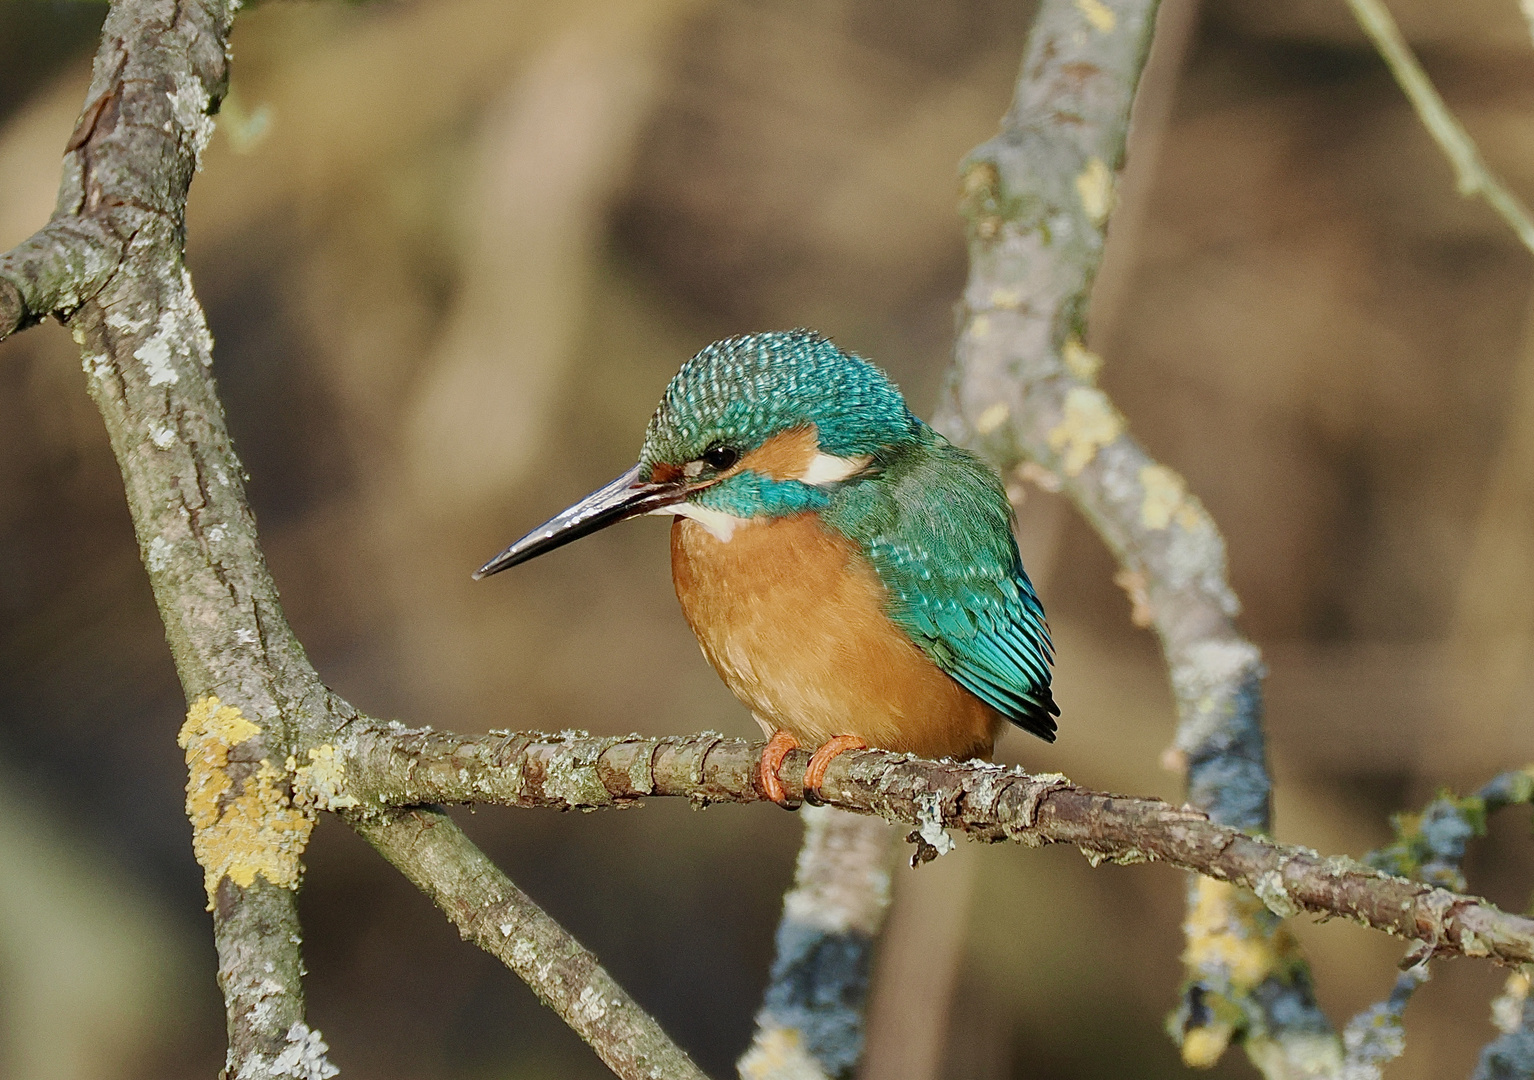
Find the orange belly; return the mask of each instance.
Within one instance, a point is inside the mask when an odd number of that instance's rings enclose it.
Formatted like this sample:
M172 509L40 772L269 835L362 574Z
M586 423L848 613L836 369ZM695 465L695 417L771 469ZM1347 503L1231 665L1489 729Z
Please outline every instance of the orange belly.
M887 617L883 585L849 540L823 528L815 513L743 522L724 543L693 519L677 517L671 537L673 578L681 607L706 656L735 695L766 725L788 731L806 746L816 746L838 734L856 735L873 747L931 757L989 757L1003 717L948 677Z

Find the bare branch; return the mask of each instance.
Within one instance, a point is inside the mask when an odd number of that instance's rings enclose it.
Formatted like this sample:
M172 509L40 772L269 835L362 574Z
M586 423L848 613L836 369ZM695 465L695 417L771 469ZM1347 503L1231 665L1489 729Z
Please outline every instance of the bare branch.
M1484 162L1474 141L1444 102L1404 38L1383 0L1347 0L1348 5L1386 63L1432 138L1436 142L1455 171L1457 190L1462 197L1481 196L1513 230L1525 247L1534 253L1534 219L1525 205Z
M704 1073L618 985L587 950L504 875L441 810L425 807L379 815L346 814L353 827L441 908L463 936L506 964L595 1051L622 1080L707 1080Z
M1074 844L1093 862L1159 861L1254 891L1277 917L1305 913L1347 918L1393 935L1427 943L1437 955L1455 953L1513 963L1534 961L1534 920L1504 912L1482 899L1388 875L1347 857L1324 857L1307 848L1279 844L1211 820L1205 812L1155 799L1122 796L1080 788L1059 775L1035 776L986 762L936 762L879 751L845 753L833 762L823 789L829 805L916 827L921 838L945 827L961 829L978 840ZM698 803L759 801L753 774L762 746L712 734L687 737L599 737L582 734L502 733L480 736L359 725L335 743L338 790L357 812L424 803L478 803L571 809L623 806L649 795L686 797ZM789 786L800 784L808 754L795 750L781 772Z

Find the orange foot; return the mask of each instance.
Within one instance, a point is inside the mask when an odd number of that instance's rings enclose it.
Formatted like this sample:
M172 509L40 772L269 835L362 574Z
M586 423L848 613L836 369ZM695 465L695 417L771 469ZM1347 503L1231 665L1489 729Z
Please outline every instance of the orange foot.
M823 804L820 788L828 768L834 758L847 751L867 749L869 745L859 737L850 735L838 735L819 747L814 753L806 768L804 776L804 802L815 807Z
M797 805L789 803L786 790L777 774L788 754L799 746L797 739L781 728L772 732L762 752L758 770L758 787L767 798L786 809L797 809Z

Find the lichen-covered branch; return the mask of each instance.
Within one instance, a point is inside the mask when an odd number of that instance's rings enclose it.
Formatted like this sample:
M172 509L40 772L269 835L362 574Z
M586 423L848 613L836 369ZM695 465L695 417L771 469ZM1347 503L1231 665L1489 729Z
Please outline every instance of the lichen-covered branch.
M0 258L0 332L58 314L79 341L89 390L101 410L124 479L134 526L192 714L183 735L192 777L187 798L208 880L229 1030L228 1072L246 1079L296 1075L288 1066L303 1063L306 1077L332 1075L321 1039L304 1024L299 929L293 894L307 818L289 799L282 765L294 748L293 709L326 705L322 689L276 608L276 593L258 549L241 479L207 370L213 345L182 259L186 194L227 80L226 39L236 5L226 0L120 0L108 11L82 118L67 147L56 215L39 233Z
M1283 918L1304 912L1348 919L1400 937L1427 943L1435 953L1456 953L1514 963L1534 961L1534 920L1507 913L1481 899L1386 874L1355 860L1274 842L1213 820L1203 811L1154 799L1121 796L1078 787L1059 775L1034 775L986 762L937 762L879 751L845 753L833 762L823 789L829 804L916 828L915 839L929 844L950 827L985 841L1075 845L1093 862L1162 862L1253 891L1266 909ZM334 744L337 789L357 815L419 804L476 804L587 809L627 805L647 796L681 796L700 803L759 801L753 774L762 746L713 734L684 737L607 737L529 732L468 736L423 729L357 725ZM790 787L800 784L808 755L798 750L788 757L781 774Z
M1084 347L1089 291L1102 257L1135 89L1148 51L1156 0L1044 0L1000 134L971 153L962 167L962 210L968 222L970 261L951 380L938 424L950 437L983 452L1007 471L1026 459L1052 473L1116 556L1139 622L1154 626L1163 644L1179 714L1175 756L1186 766L1189 801L1220 823L1256 832L1270 829L1270 788L1262 727L1261 656L1233 624L1239 605L1227 582L1224 542L1210 516L1177 472L1153 460L1129 434L1125 420L1095 381L1103 361ZM1235 1036L1270 1076L1326 1056L1340 1061L1341 1048L1315 1003L1304 960L1270 919L1245 920L1251 905L1234 901L1218 919L1199 918L1196 888L1190 895L1189 932L1213 936L1188 942L1188 980L1174 1031L1190 1063L1209 1064ZM1265 966L1237 962L1258 954Z
M1525 205L1484 162L1472 138L1444 102L1414 54L1382 0L1347 0L1350 9L1385 61L1428 132L1454 168L1458 193L1464 197L1480 196L1510 226L1524 246L1534 253L1534 219Z
M862 1054L873 947L889 904L892 833L882 820L826 807L804 807L805 836L776 935L776 954L751 1046L737 1064L741 1080L831 1080L852 1076Z
M187 809L213 915L229 1034L226 1074L238 1080L323 1080L336 1074L323 1039L304 1022L300 928L295 903L303 851L319 809L344 809L344 800L328 799L334 764L324 742L355 718L353 709L323 686L285 620L264 558L210 370L213 343L183 260L186 195L227 83L227 36L238 0L116 0L108 12L84 110L65 153L59 198L53 219L27 241L0 256L0 338L51 315L66 323L79 344L89 390L101 412L123 477L133 525L190 710L179 738L188 766ZM418 831L410 822L372 821L368 835L382 847L409 847L409 859L450 876L434 887L444 890L485 859L453 830ZM632 1004L603 989L616 1014L649 1024L654 1061L686 1060ZM691 1065L625 1072L626 1077L696 1077ZM579 949L542 914L540 939ZM609 987L610 980L590 961L589 986ZM590 1021L582 1030L595 1044L610 1027ZM605 1046L603 1056L623 1057L623 1046ZM524 976L537 973L522 962L511 965ZM612 1038L629 1038L620 1024Z
M1534 766L1499 774L1474 794L1463 798L1443 791L1419 813L1398 814L1392 820L1396 835L1394 842L1365 856L1364 861L1385 872L1462 892L1467 888L1462 868L1469 841L1485 835L1488 816L1506 807L1534 802ZM1373 1054L1369 1063L1376 1071L1360 1080L1378 1076L1378 1068L1404 1050L1402 1018L1407 1001L1427 977L1429 955L1421 945L1404 961L1411 966L1399 977L1389 1000L1362 1013L1349 1024L1345 1037L1350 1063L1358 1053ZM1517 973L1510 977L1507 990L1493 1005L1494 1019L1503 1034L1484 1049L1473 1080L1510 1080L1513 1076L1534 1080L1534 1009L1524 1008L1528 985L1527 974Z
M592 955L501 872L441 810L429 806L377 815L346 814L355 829L441 908L463 936L506 964L595 1051L622 1080L707 1080L703 1072L617 984Z

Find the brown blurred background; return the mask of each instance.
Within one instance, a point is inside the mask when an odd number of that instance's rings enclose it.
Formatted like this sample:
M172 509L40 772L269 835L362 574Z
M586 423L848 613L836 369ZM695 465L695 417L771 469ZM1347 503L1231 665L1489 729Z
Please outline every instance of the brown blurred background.
M755 732L701 657L671 598L662 523L634 522L480 585L467 573L504 543L627 466L666 378L701 344L743 330L812 325L887 367L926 413L945 367L965 255L955 204L956 164L1005 111L1033 5L986 0L421 0L360 6L266 2L238 18L231 94L191 199L189 260L218 341L216 368L278 585L322 676L371 714L451 727ZM1388 837L1387 813L1534 758L1534 373L1530 257L1490 213L1455 196L1451 174L1338 0L1170 0L1092 318L1106 386L1153 454L1185 473L1226 533L1245 628L1266 651L1279 836L1330 852L1360 853ZM45 1080L211 1077L222 1063L222 1021L207 917L182 811L181 698L133 541L117 473L66 332L47 325L0 345L0 1076ZM1089 868L1075 852L967 847L898 883L896 969L877 990L872 1073L953 1078L1155 1078L1183 1073L1161 1027L1179 979L1181 877L1163 867ZM749 1036L800 824L774 807L686 809L660 800L638 811L578 816L487 809L463 821L505 868L588 945L714 1076L725 1077ZM472 1080L605 1076L595 1057L342 827L322 824L304 893L311 1014L346 1076ZM1105 549L1058 499L1019 483L1022 543L1057 630L1063 733L1055 748L1010 734L1001 755L1099 787L1177 797L1179 780L1156 767L1174 720L1156 642L1134 626ZM0 0L0 250L46 220L103 10L96 5ZM1534 196L1534 44L1514 0L1395 0L1392 6L1447 98L1515 189ZM1496 971L1450 961L1411 1005L1401 1079L1464 1076L1485 1040ZM1324 1005L1337 1023L1388 990L1399 946L1349 925L1303 926ZM1471 888L1521 910L1534 877L1526 817L1499 821L1470 862ZM1214 1075L1254 1075L1236 1053Z

